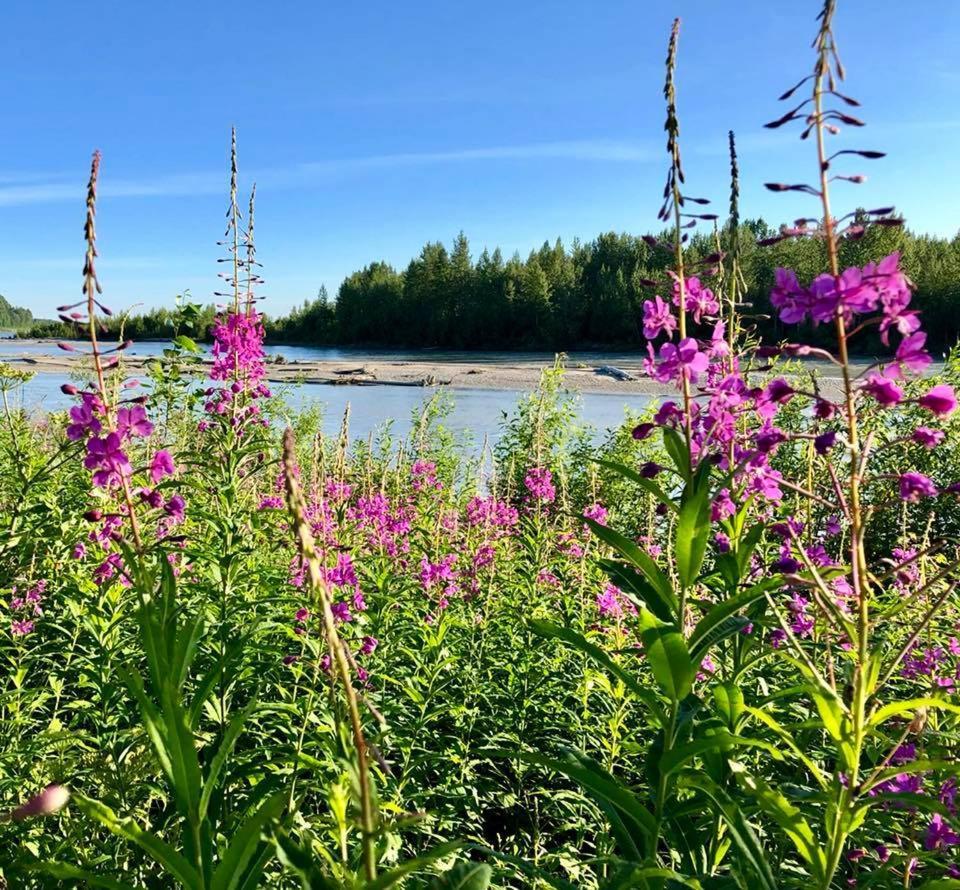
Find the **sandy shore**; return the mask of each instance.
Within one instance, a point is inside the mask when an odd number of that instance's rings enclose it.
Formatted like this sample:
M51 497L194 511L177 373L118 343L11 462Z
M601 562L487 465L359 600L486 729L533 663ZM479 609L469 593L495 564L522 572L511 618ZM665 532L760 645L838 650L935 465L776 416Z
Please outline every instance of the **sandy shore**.
M267 362L267 374L270 381L323 385L356 386L398 385L405 386L447 386L464 389L485 389L523 391L535 388L547 363L540 364L529 360L507 361L394 360L375 358L360 360L336 360ZM569 362L564 379L567 387L575 391L618 394L655 395L669 393L671 388L645 378L641 370L640 356L634 361L620 361L613 367L626 373L631 379L618 379L603 370L612 366ZM83 358L66 353L60 355L28 354L0 358L15 367L42 373L68 374L77 370ZM156 358L144 356L130 356L124 359L125 364L135 375Z

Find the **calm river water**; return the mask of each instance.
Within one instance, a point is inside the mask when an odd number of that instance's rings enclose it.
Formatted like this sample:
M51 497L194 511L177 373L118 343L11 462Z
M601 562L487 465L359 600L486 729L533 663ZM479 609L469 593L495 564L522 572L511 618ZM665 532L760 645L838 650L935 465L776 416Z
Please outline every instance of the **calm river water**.
M371 386L367 387L342 387L312 384L273 386L284 391L292 411L314 405L322 407L324 430L332 435L338 431L346 404L351 406L351 437L365 438L391 422L393 437L405 437L410 430L414 414L437 390L414 387ZM522 393L518 391L451 387L446 390L453 397L453 410L444 424L454 432L468 434L476 447L487 437L495 443L504 418L512 414ZM542 366L552 363L553 355L549 353L464 353L433 351L417 352L355 350L291 346L266 346L267 354L282 354L288 361L341 360L361 363L364 358L441 361L457 359L479 364L507 361ZM601 433L623 422L626 410L641 411L649 401L648 396L599 393L587 393L579 396L578 407L581 420ZM67 378L65 374L40 372L24 387L22 397L25 408L44 411L62 410L74 403L58 389ZM23 355L62 354L54 343L22 343L0 340L0 361ZM599 362L637 368L642 358L638 352L628 353L572 353L570 361ZM148 341L135 343L128 352L134 355L158 355L166 344Z

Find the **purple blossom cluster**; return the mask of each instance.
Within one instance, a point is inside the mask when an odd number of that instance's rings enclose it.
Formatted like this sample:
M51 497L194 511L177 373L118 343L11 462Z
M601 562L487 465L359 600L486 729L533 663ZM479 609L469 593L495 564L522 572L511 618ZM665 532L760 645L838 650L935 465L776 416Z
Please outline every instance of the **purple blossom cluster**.
M214 362L210 374L210 380L222 383L220 387L210 387L205 391L206 401L203 407L208 414L227 419L231 425L238 430L248 423L255 422L266 425L257 400L269 397L271 393L264 381L265 373L263 344L264 330L261 316L251 307L241 311L231 310L221 315L212 329ZM201 429L207 429L210 422L202 420Z
M46 580L41 579L28 586L27 590L21 594L16 585L11 589L8 607L10 615L10 635L15 638L27 636L35 631L35 620L44 615L42 605L47 586Z

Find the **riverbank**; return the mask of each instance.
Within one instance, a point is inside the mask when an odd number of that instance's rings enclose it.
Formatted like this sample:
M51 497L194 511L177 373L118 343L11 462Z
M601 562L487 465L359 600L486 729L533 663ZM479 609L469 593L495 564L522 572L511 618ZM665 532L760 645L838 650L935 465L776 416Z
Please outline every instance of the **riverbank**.
M267 377L274 383L294 383L323 386L393 386L416 387L448 386L454 388L511 391L529 391L536 388L542 371L552 363L543 356L525 356L512 360L503 358L502 354L496 359L484 355L468 358L383 358L375 356L347 356L337 359L289 360L277 355L267 357ZM641 369L642 357L638 354L635 358L625 360L618 355L616 364L570 360L566 366L565 385L576 392L633 395L661 395L670 392L670 388L644 377ZM33 350L25 344L22 354L0 356L2 360L15 367L42 373L68 375L82 368L83 355L63 352L56 356ZM133 374L140 373L156 356L130 355L124 357L124 362Z

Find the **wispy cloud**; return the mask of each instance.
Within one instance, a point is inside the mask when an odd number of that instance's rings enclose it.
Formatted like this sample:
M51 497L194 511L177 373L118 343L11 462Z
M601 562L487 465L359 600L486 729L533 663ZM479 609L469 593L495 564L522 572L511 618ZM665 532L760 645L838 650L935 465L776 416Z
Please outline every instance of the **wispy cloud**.
M397 153L306 162L283 168L268 168L255 172L254 178L262 185L274 188L306 187L337 176L380 169L492 161L564 160L585 162L644 163L659 157L652 147L636 143L611 140L581 140L470 148L438 151ZM133 198L199 196L220 193L223 188L223 175L217 172L172 175L140 180L102 180L101 195L105 198ZM0 206L8 206L81 200L84 192L84 183L42 180L9 182L0 176Z

